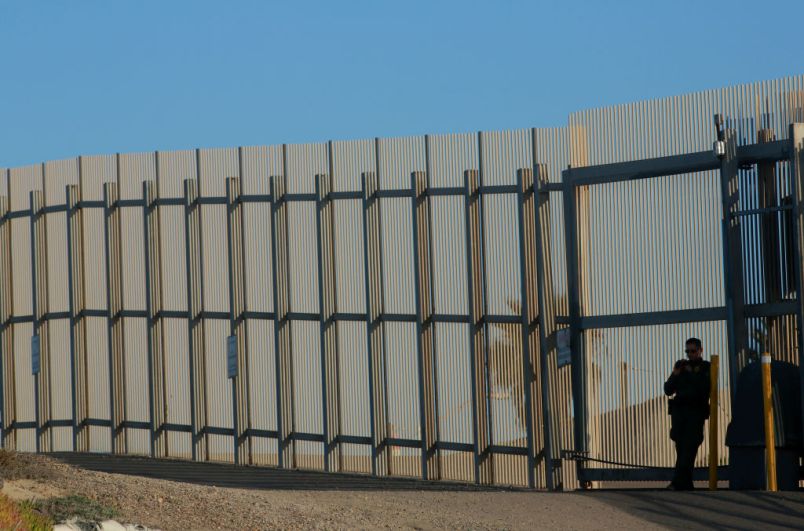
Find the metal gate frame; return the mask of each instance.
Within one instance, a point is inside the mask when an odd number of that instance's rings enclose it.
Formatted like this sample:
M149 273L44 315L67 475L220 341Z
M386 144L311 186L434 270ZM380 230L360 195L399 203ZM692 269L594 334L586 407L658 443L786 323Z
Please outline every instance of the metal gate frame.
M562 174L567 270L572 383L574 441L577 477L582 486L594 481L630 481L669 480L672 476L672 468L587 468L585 458L588 454L587 369L583 346L583 331L593 329L717 321L726 321L730 367L729 384L733 396L738 355L747 347L746 318L796 314L800 379L804 384L804 368L801 351L804 340L804 298L779 302L745 305L744 298L740 230L740 218L745 215L792 209L795 229L793 251L795 288L798 295L804 282L802 267L802 251L804 244L804 123L790 124L789 139L738 146L736 132L723 126L723 118L718 115L714 117L719 136L712 150L665 157L566 169ZM587 186L700 172L720 170L722 208L724 283L725 305L719 307L595 316L584 315L581 308L580 291L582 285L577 222L577 207L578 189ZM761 163L773 163L787 160L791 162L792 205L739 211L738 169ZM695 469L695 479L706 479L707 469ZM726 467L720 467L719 478L728 479Z

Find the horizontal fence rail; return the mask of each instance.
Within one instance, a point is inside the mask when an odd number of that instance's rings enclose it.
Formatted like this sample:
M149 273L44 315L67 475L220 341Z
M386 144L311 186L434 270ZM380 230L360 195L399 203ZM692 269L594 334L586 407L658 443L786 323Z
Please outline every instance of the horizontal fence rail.
M0 409L3 447L28 451L106 452L554 489L578 486L577 450L601 463L584 466L583 481L655 478L644 468L628 477L629 464L666 470L672 464L662 401L660 387L685 336L702 335L708 352L726 354L729 346L720 221L721 189L712 179L722 165L710 148L717 135L711 116L721 112L734 135L738 205L731 218L741 220L732 233L746 288L740 309L746 331L764 330L779 357L798 363L798 280L784 243L794 231L789 158L793 157L787 124L802 120L804 78L791 79L572 114L568 127L309 144L96 156L5 170L0 185ZM696 277L673 260L698 247L704 264ZM757 346L750 343L740 359L722 364L725 371L737 371ZM564 342L571 325L583 331L584 346ZM577 258L566 252L568 223L576 236ZM583 410L573 406L572 388L583 388ZM644 441L629 448L628 433L645 431ZM571 183L579 192L570 204L560 196ZM780 250L769 260L762 240ZM723 427L729 419L727 398L721 411ZM694 210L689 220L670 211ZM576 300L568 290L580 281Z

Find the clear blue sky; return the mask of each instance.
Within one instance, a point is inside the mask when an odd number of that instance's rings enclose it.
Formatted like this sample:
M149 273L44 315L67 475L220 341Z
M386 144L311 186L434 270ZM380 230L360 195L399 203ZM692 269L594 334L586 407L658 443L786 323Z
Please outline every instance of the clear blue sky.
M0 166L13 166L86 154L317 141L368 137L563 125L569 111L804 73L804 1L639 1L635 2L525 1L399 1L113 0L0 0Z

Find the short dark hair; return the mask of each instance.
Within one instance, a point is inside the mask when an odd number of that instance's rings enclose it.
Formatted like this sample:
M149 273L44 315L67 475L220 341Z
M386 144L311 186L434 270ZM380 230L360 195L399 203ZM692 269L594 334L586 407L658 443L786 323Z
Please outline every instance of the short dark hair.
M686 342L685 344L688 345L693 344L696 348L701 349L702 347L702 343L700 339L694 337L690 337Z

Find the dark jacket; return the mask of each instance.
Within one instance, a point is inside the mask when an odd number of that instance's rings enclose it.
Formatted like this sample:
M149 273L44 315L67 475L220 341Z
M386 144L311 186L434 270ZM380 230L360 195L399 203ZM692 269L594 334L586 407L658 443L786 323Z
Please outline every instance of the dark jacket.
M693 361L681 360L676 363L676 367L681 367L681 372L677 375L671 374L664 385L664 392L669 396L675 395L672 401L672 408L676 408L703 413L708 416L709 408L710 382L710 363L702 359Z

